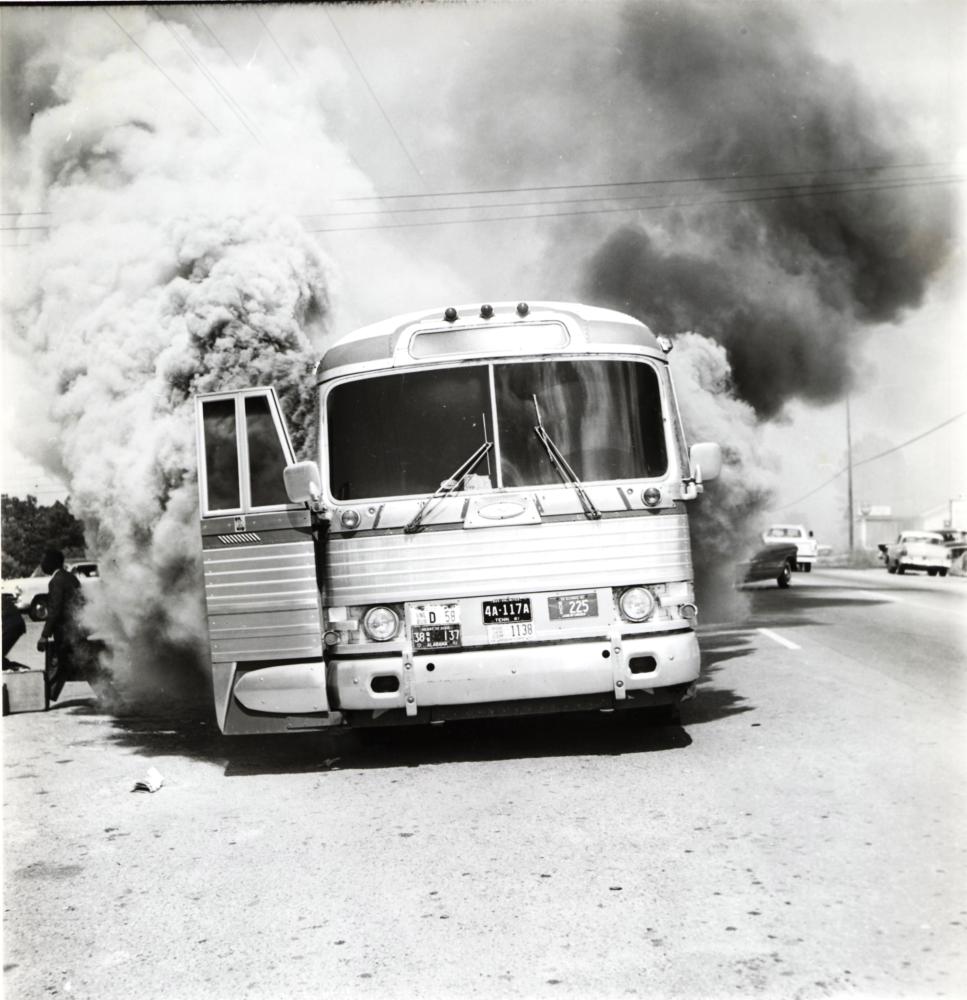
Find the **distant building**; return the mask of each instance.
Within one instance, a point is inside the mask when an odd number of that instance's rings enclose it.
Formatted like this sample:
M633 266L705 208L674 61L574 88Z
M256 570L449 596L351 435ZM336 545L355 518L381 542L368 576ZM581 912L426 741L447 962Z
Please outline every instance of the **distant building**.
M967 530L967 498L954 498L919 515L915 526L923 530L939 530L945 528Z

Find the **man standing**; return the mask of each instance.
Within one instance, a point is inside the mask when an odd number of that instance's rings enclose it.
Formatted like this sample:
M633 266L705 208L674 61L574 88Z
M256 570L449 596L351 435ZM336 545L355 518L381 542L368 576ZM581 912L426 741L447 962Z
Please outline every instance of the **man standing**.
M50 701L56 701L67 681L73 679L82 666L78 661L79 649L79 635L77 617L81 601L80 584L75 576L64 569L64 555L59 549L47 549L41 562L41 569L46 574L52 574L48 589L48 613L37 649L46 653L46 670Z

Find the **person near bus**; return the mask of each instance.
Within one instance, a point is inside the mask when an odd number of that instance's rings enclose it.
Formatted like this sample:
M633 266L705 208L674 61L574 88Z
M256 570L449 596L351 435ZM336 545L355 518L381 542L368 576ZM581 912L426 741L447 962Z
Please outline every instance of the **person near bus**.
M10 669L15 665L8 659L8 655L15 644L26 633L26 627L21 614L16 605L16 600L14 594L5 592L2 596L2 645L3 669Z
M75 575L64 568L64 555L59 549L47 549L41 562L41 569L46 574L51 574L47 604L48 612L37 649L46 654L46 668L50 699L56 702L67 680L74 679L81 667L80 658L78 617L82 600L79 581Z

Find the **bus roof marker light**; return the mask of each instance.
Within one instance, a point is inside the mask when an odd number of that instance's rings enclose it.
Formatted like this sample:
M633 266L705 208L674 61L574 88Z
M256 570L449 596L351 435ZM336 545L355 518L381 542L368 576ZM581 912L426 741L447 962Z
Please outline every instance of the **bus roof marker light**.
M480 311L480 317L484 319L489 319L493 317L494 313L493 306L489 304L482 304Z
M672 341L668 336L660 335L656 338L659 348L666 354L670 353L674 346Z
M516 309L517 313L520 317L524 317L528 315L529 311L529 305L525 302L518 302Z
M455 307L446 307L444 314L444 320L451 323L456 321L458 318L458 313Z

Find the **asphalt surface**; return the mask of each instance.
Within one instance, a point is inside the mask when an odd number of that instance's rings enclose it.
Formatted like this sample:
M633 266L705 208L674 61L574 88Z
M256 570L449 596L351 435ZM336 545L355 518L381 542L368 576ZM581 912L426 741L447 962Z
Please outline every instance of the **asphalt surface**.
M619 713L473 723L382 733L377 740L305 734L274 738L222 738L203 704L117 718L100 711L85 684L71 684L52 711L4 718L4 996L9 997L173 998L462 997L959 997L967 995L967 685L967 580L841 570L796 574L788 592L768 585L749 591L750 611L741 622L702 627L705 668L698 698L683 708L682 725L661 726ZM155 794L131 790L152 766L165 777ZM14 651L19 660L32 656L29 634Z

